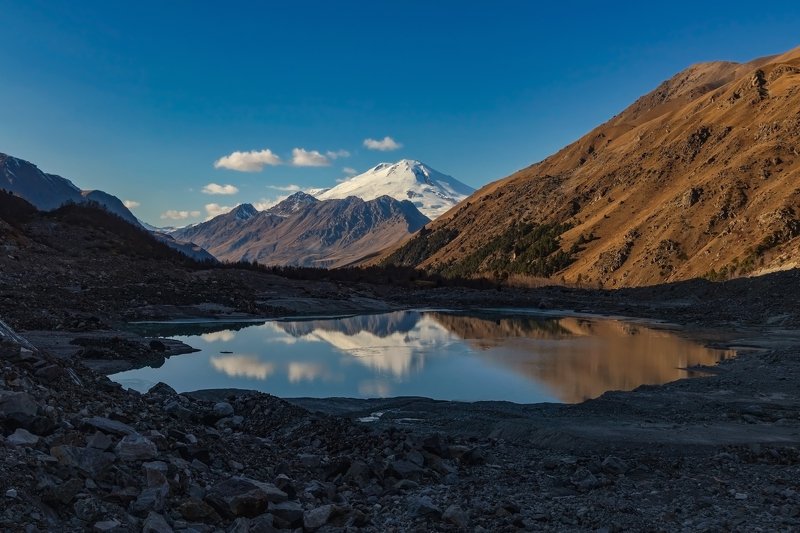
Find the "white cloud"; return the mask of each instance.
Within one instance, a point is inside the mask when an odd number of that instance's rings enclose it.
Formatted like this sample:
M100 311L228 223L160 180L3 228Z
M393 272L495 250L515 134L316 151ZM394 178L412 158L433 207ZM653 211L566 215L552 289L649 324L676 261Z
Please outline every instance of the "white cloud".
M396 150L402 147L403 145L392 138L386 135L382 140L378 140L370 138L364 139L363 144L367 149L381 151L391 151Z
M239 189L235 186L230 184L221 185L214 183L209 183L203 187L202 191L204 194L215 195L232 195L238 193Z
M330 166L330 161L326 156L315 150L308 151L302 148L294 148L292 151L292 165L300 167L313 167Z
M219 356L211 357L210 362L213 368L232 377L244 377L262 380L266 379L275 372L276 368L274 364L270 362L264 362L256 357L247 355L232 355L228 356Z
M227 213L237 206L225 206L215 203L209 203L204 206L207 216L207 221L219 215Z
M256 202L253 202L252 205L259 211L263 211L268 209L274 206L281 201L289 197L285 195L274 199L264 198Z
M244 172L257 172L262 170L264 166L274 166L282 164L281 158L269 149L264 149L259 151L250 151L246 152L236 151L215 161L213 166L218 169L223 168Z
M284 186L268 185L267 187L271 189L288 192L296 192L301 190L301 187L297 185L293 184L289 184Z
M168 210L160 215L160 218L166 220L184 220L190 218L195 218L200 216L200 211L173 210Z
M351 153L346 150L341 149L336 151L326 151L326 155L329 159L334 160L340 158L345 158L350 157Z
M345 174L350 175L354 175L358 173L358 172L355 168L349 167L344 167L342 170Z
M234 339L236 335L235 331L227 330L215 332L203 334L202 333L201 338L206 342L228 342Z
M123 203L126 208L130 209L134 209L140 206L140 202L133 200L124 200Z

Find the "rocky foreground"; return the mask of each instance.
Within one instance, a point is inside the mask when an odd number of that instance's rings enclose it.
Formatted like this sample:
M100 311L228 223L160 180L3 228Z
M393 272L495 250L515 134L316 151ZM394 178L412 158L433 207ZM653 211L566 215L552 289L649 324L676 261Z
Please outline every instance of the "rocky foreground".
M291 403L265 394L223 391L179 395L161 383L144 395L126 389L83 366L82 361L44 354L7 331L0 349L0 499L0 529L12 531L333 531L342 529L371 531L662 530L790 531L800 528L800 363L792 347L746 354L722 365L715 376L609 395L575 406L540 405L526 406L504 403L457 404L419 399L400 399L371 402L317 400ZM358 422L362 415L379 410L385 414L374 423Z

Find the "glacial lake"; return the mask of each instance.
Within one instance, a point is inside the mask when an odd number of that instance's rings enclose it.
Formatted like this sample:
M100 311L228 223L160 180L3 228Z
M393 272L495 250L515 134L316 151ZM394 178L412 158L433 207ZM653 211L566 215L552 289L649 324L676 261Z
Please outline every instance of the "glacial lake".
M139 333L172 337L201 351L170 357L160 368L142 368L109 376L124 386L144 392L161 380L180 392L213 388L255 389L281 397L340 397L369 398L403 396L421 396L452 401L504 400L522 403L551 402L576 403L611 390L630 390L642 384L660 384L697 374L686 369L698 365L711 366L736 354L732 351L709 348L668 331L614 319L566 316L559 317L515 310L468 312L436 311L405 311L334 318L282 320L242 324L203 323L138 325Z

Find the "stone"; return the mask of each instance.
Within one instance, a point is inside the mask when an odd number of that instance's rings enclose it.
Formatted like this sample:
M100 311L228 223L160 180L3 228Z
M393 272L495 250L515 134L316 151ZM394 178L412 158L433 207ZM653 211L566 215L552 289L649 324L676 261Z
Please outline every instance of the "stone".
M103 515L103 511L101 502L95 498L90 497L77 500L73 506L76 516L83 521L90 522L99 518Z
M83 423L101 431L121 436L131 435L136 433L136 430L132 427L122 422L102 417L92 417L81 420Z
M146 394L149 396L173 397L177 397L178 393L170 386L162 382L159 382L148 390Z
M389 470L396 477L401 479L408 478L417 478L423 471L419 465L407 460L396 460L391 463Z
M121 530L121 523L113 518L112 520L108 520L96 522L93 527L93 531L97 533L106 533L113 532L117 530Z
M98 430L95 434L87 438L87 447L94 448L103 451L105 451L112 447L114 443L114 439L108 435L99 431Z
M145 475L146 483L148 487L152 487L159 486L167 482L166 475L168 470L168 466L165 462L159 461L155 461L151 462L146 462L142 464Z
M444 520L462 529L467 529L469 524L469 516L462 508L455 504L451 504L445 511L442 516Z
M578 468L571 477L570 480L578 489L589 490L599 487L601 484L597 478L587 468Z
M156 458L158 454L158 450L155 444L147 438L138 434L126 435L115 447L115 451L118 457L124 461L144 461Z
M217 402L214 406L212 411L215 417L220 418L230 417L234 415L234 408L230 403L226 402Z
M283 501L285 502L269 505L269 512L273 515L274 525L281 529L292 529L302 527L304 518L304 511L302 506L299 502L293 501Z
M135 501L131 504L131 510L135 513L143 513L149 511L155 511L160 512L164 510L166 499L169 493L169 485L165 483L160 486L150 487L143 489Z
M629 470L628 464L623 460L617 457L613 456L607 456L601 464L601 467L604 472L612 474L623 474Z
M144 522L142 528L142 533L173 533L173 529L169 525L161 514L154 512L150 512Z
M205 502L201 500L190 498L179 505L177 509L180 514L187 520L195 522L210 522L215 523L219 522L221 518L215 509Z
M6 438L6 444L13 446L33 446L39 441L39 437L22 428L17 428L15 432Z
M193 412L182 405L177 401L168 401L164 406L164 411L168 414L178 419L183 420L189 420L193 417Z
M311 454L299 454L297 457L298 461L306 468L314 468L318 467L321 463L321 458L319 455Z
M15 499L18 497L18 492L17 490L12 488L13 489L8 489L5 493L6 498Z
M213 486L208 492L205 500L224 516L233 517L243 516L248 517L255 517L265 512L269 503L277 503L284 502L288 499L288 495L273 485L242 477L232 477Z
M7 418L21 422L36 415L38 411L38 405L33 396L27 393L23 392L8 391L0 390L0 418Z
M437 507L429 496L421 496L412 499L410 507L413 515L420 517L438 519L442 516L442 512L439 507Z
M65 505L73 501L78 493L80 493L84 488L84 484L78 478L71 478L56 486L50 488L47 499L51 501L55 501Z
M91 448L84 448L67 445L61 445L51 448L50 453L60 463L66 466L75 467L91 477L99 477L102 472L116 460L114 454Z
M303 516L303 525L306 530L317 530L329 522L334 510L334 505L324 505L305 512Z
M51 382L55 381L64 375L65 373L61 366L55 364L51 364L38 369L34 374L41 379L46 382Z

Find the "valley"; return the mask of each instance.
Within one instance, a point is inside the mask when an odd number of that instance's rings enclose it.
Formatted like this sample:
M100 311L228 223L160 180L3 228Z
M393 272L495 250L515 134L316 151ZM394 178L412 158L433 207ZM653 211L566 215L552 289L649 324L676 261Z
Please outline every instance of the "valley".
M88 189L16 157L0 153L0 529L12 531L179 532L362 531L790 531L800 529L800 187L800 49L747 62L706 62L681 71L584 136L539 162L477 190L413 158L375 165L361 173L348 166L334 187L264 184L255 177L209 183L195 194L232 197L200 209L164 209L161 228L132 214L139 202ZM356 153L295 147L292 151L237 150L213 162L214 171L255 173L274 166L287 174L325 167ZM389 136L363 139L362 151L394 152L404 146ZM267 189L284 193L274 201L255 201Z

